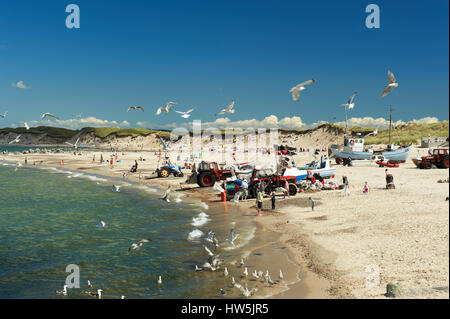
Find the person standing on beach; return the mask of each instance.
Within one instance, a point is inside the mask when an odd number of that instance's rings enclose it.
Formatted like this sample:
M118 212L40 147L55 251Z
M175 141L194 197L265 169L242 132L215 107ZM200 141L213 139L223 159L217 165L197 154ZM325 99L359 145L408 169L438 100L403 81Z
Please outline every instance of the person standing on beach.
M262 216L261 212L263 200L263 194L260 190L257 194L257 206L258 216Z
M310 196L309 199L311 202L311 206L313 212L315 208L315 202Z
M100 164L104 163L103 162L103 156L101 153L100 160Z
M242 186L241 186L243 194L242 196L242 200L247 200L248 192L248 184L246 179L244 178L242 178Z
M347 176L344 176L344 196L350 195L349 185L348 178Z
M61 160L61 170L64 170L64 160Z
M92 162L95 163L95 155L94 153Z
M111 158L110 163L110 168L113 169L114 165L113 158Z
M271 196L272 206L272 210L275 210L276 206L276 199L275 192L272 192Z

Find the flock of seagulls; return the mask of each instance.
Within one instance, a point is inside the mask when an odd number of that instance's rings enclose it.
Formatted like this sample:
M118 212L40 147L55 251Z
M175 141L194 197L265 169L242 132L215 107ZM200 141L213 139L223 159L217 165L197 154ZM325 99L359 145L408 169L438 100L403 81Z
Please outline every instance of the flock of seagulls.
M258 281L261 283L267 283L270 287L278 283L284 279L284 276L281 269L277 281L273 280L268 270L265 273L261 270L255 270L249 275L249 267L245 265L244 259L241 259L237 266L237 267L243 269L239 276L241 280L245 280L248 278L253 281ZM215 272L221 268L221 266L224 262L224 260L220 258L220 255L216 253L206 245L202 245L207 255L207 259L201 267L194 265L194 271L199 272L207 270ZM247 283L243 284L236 282L235 276L231 276L231 280L230 287L238 289L244 297L252 297L258 290L258 286L251 289L248 288ZM210 230L207 235L203 239L206 244L212 244L215 250L219 247L219 243L215 235L214 231ZM232 227L229 236L226 240L229 243L234 246L234 241L238 238L239 234L235 234L234 227ZM223 276L226 277L230 276L229 268L225 265L223 272ZM227 291L220 287L219 292L220 296L224 296L227 295Z

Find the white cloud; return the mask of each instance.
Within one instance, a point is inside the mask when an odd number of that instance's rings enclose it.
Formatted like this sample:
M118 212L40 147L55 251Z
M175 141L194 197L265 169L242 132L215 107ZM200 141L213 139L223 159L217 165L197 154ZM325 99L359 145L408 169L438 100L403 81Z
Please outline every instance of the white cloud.
M12 83L12 87L14 87L22 89L29 89L32 87L30 86L25 85L23 81L19 81L16 83Z
M40 126L47 126L60 127L72 129L79 129L85 127L129 127L130 125L129 121L124 121L120 122L101 119L94 117L89 117L85 118L80 118L64 120L39 120L29 121L28 124L33 127ZM23 126L23 122L18 124L14 124L17 126Z
M365 117L361 118L350 118L348 121L348 127L354 127L358 126L363 127L376 127L382 129L389 128L389 120L382 118ZM393 123L394 127L408 123L425 124L429 124L439 122L438 117L427 117L420 119L414 119L408 122L405 122L401 120L395 121ZM337 122L338 125L345 126L345 121Z

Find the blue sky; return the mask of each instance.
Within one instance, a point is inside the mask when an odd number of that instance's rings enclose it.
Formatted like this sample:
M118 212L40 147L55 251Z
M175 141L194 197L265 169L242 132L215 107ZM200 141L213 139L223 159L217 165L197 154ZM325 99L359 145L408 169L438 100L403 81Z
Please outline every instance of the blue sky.
M351 117L388 118L388 104L394 105L394 119L407 121L429 117L448 120L449 82L448 1L295 1L135 1L71 0L21 1L5 0L0 2L0 113L8 111L7 119L0 119L0 127L16 125L23 121L36 121L43 112L52 112L65 121L82 112L84 116L106 121L104 125L126 120L130 126L162 127L169 124L186 122L175 113L155 117L156 108L170 101L176 101L181 111L197 106L192 118L208 122L216 121L215 113L235 98L236 113L228 117L230 121L261 120L273 114L279 119L299 117L304 124L345 119L342 106L354 91L358 91ZM65 6L71 3L79 4L81 12L81 28L69 30L65 26ZM365 27L366 6L371 3L379 4L381 14L381 29L369 29ZM318 80L302 94L298 103L292 101L289 88L311 78ZM387 83L388 68L396 75L399 87L383 99L379 98ZM142 105L147 112L126 112L126 108L133 104ZM80 122L60 122L60 126L84 126ZM21 81L32 88L23 89L10 85Z

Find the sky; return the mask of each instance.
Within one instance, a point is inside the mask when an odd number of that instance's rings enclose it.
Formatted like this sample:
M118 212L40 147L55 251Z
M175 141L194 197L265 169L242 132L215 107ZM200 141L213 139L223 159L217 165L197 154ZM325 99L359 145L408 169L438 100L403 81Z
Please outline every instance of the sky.
M23 1L1 0L0 5L0 114L8 112L6 118L0 118L0 127L23 126L23 120L34 126L49 125L76 128L87 126L107 126L165 128L188 125L188 121L173 112L156 116L155 110L170 101L178 102L176 109L183 111L196 107L191 118L212 126L264 125L288 128L306 128L324 122L341 122L345 119L342 105L356 90L355 106L349 113L351 125L384 126L392 103L394 121L417 121L425 123L449 119L449 4L447 0L425 1L381 1L377 0L321 1L268 1L260 0L170 1L68 0ZM80 29L66 28L66 5L76 3L80 9ZM366 6L373 3L380 7L380 28L366 28ZM294 85L312 78L317 80L301 93L299 102L294 102L289 91ZM388 83L387 70L395 74L399 87L383 98L379 97ZM228 104L235 98L235 114L216 117L216 113ZM59 116L60 120L38 120L45 111ZM131 105L141 105L146 111L125 111ZM73 117L82 112L81 118Z

